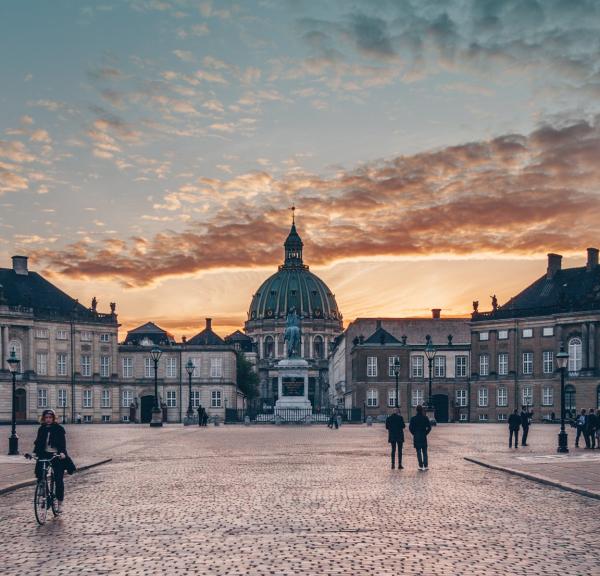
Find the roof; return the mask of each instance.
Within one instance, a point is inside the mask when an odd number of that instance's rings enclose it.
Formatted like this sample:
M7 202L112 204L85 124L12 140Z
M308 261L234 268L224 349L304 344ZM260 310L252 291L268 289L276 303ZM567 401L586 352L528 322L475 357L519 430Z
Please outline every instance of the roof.
M364 341L365 344L392 344L401 343L398 339L393 336L387 331L379 326L373 334Z
M187 344L192 345L214 345L212 346L226 345L225 341L213 331L211 327L207 327L187 341Z
M238 330L227 336L223 339L227 342L248 342L246 341L252 342L252 339L238 329Z
M169 333L152 322L148 322L132 330L128 331L124 344L139 345L154 345L158 346L163 345L171 345L175 344L175 338Z

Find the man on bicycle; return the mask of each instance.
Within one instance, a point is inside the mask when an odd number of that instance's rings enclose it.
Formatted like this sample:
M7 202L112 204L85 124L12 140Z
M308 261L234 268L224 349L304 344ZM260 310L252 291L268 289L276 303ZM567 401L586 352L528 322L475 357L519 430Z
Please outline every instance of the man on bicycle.
M62 513L62 506L64 498L64 472L65 470L64 461L67 457L66 438L65 429L57 422L55 411L51 409L47 409L42 413L41 424L38 430L36 439L34 443L34 454L41 459L49 459L56 455L59 457L53 460L51 464L53 468L56 487L56 496L58 503L58 513ZM38 461L36 465L35 473L38 480L40 480L42 475L42 464Z

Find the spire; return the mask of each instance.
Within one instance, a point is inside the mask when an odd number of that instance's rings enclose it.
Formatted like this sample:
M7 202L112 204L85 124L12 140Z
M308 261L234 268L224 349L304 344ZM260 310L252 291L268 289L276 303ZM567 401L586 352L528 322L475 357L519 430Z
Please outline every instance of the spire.
M285 252L285 259L284 266L292 267L293 266L303 266L302 253L303 243L297 232L295 225L295 206L291 206L292 216L292 224L290 232L284 244Z

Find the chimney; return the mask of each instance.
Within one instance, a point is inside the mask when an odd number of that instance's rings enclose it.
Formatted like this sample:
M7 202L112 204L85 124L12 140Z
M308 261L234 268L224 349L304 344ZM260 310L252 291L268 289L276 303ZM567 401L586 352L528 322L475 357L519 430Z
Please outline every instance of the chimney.
M594 270L598 267L599 259L599 250L596 248L587 248L587 261L586 270L589 272Z
M382 321L379 319L377 319L376 322L376 330L377 330L381 329L382 325Z
M555 254L549 252L548 257L547 276L546 274L547 279L552 279L555 275L561 268L562 255Z
M212 331L212 318L206 318L206 330Z
M16 274L23 275L28 275L28 256L12 256L13 269Z
M182 336L182 342L184 345L187 341L187 340L186 336Z
M433 319L440 319L441 311L441 309L437 308L433 308L435 309L431 309Z

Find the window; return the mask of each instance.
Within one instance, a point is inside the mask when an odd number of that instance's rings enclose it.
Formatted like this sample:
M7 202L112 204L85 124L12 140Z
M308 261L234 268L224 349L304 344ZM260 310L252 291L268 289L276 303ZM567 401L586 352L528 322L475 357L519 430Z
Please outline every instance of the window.
M67 354L62 353L58 353L56 357L56 370L57 376L67 376Z
M200 394L198 390L192 390L191 394L192 404L193 407L196 408L200 405Z
M173 357L170 357L166 359L166 377L169 378L175 378L177 375L177 359Z
M444 378L446 375L446 357L442 355L443 356L437 356L437 354L434 358L434 377L439 378Z
M501 422L507 421L508 418L506 413L499 413L497 416L497 420Z
M39 352L36 356L36 371L38 375L48 375L48 354L45 352Z
M110 357L106 356L101 356L100 361L100 376L103 377L109 377L110 375Z
M459 416L459 421L462 422L466 422L467 420L467 414L463 413L462 412Z
M37 404L38 408L47 408L48 406L48 390L44 388L39 388L37 391Z
M480 332L479 335L479 340L482 341L488 341L489 339L489 332L487 331L483 332Z
M81 342L82 341L91 341L92 339L92 333L88 331L82 331L80 335Z
M68 338L68 331L63 329L60 329L56 331L56 339L59 340L67 340Z
M84 376L91 376L91 357L88 355L82 355L81 358L81 375Z
M48 339L49 335L49 333L48 329L42 328L38 328L35 332L35 337L39 339Z
M67 390L65 389L59 389L58 392L57 401L58 407L63 408L67 406Z
M372 356L368 356L370 357L367 357L367 377L376 377L377 375L377 358Z
M411 356L411 373L413 378L422 378L424 375L424 356Z
M569 384L565 386L565 410L569 410L571 412L576 412L576 390L574 386Z
M582 367L582 342L580 338L573 338L569 340L568 349L569 356L568 367L568 372L579 372Z
M222 397L222 392L219 390L214 390L212 391L211 392L211 407L214 408L219 408L221 407Z
M532 338L533 336L533 329L531 328L524 328L522 331L522 337L525 338Z
M388 391L388 407L395 407L396 405L396 391L395 389L391 389L389 390Z
M323 338L320 336L316 336L314 339L313 344L314 356L316 359L320 359L324 358L324 347Z
M110 342L110 333L101 333L100 336L100 342L102 342L106 343Z
M487 407L488 405L488 399L489 397L487 388L479 388L478 393L478 406L481 407Z
M552 336L554 335L554 327L544 327L542 331L542 335L545 337Z
M21 352L21 345L19 341L14 340L9 342L9 356L14 355L17 359L21 360L22 359ZM21 370L23 369L22 367Z
M172 408L177 406L177 394L175 390L167 390L166 402L167 406L168 407Z
M486 414L479 414L479 421L482 422L487 422L488 420L488 415Z
M129 422L130 420L129 416L127 413L126 415L122 415L122 422Z
M480 376L488 376L489 374L489 355L487 354L480 354L479 357L479 372Z
M110 408L111 406L111 398L110 389L106 388L102 390L101 403L101 407L104 408Z
M395 372L396 368L399 372L400 367L400 360L399 356L391 356L389 357L388 358L388 375L391 377L395 377Z
M508 330L498 330L498 339L500 340L504 340L508 339Z
M210 376L213 378L217 378L222 377L223 373L222 368L222 358L210 358Z
M144 376L145 378L149 378L153 377L154 373L154 364L151 358L149 357L145 357L144 360Z
M422 405L424 400L424 391L420 389L413 389L412 392L412 406L415 407L415 406Z
M129 408L133 401L133 391L131 390L122 390L121 399L121 406L124 408Z
M84 415L83 418L83 422L86 423L92 423L92 416L90 415Z
M548 374L552 374L554 371L554 355L553 351L543 351L543 373Z
M533 404L533 390L531 386L524 386L522 389L522 405L528 406L532 406Z
M93 404L93 390L88 388L83 390L82 404L83 408L92 408Z
M377 407L378 405L378 391L374 389L369 389L367 392L367 406L370 407Z
M273 337L269 336L267 336L264 341L264 357L267 358L273 358L274 356L274 341Z
M508 406L508 391L506 387L500 387L498 388L497 389L497 395L496 402L497 406L502 407Z
M553 387L551 386L544 386L542 389L542 405L545 406L551 406L554 404L553 391Z
M533 373L533 352L523 352L523 361L522 372L525 376Z
M201 362L199 357L192 357L188 359L193 363L194 367L194 371L192 377L199 378L200 374Z
M101 418L101 422L106 423L110 422L111 420L111 416L109 415L102 415Z
M498 355L498 374L501 375L507 375L508 373L508 353L501 353L499 354Z
M123 357L122 360L122 377L125 378L132 378L133 376L133 358L131 357Z
M468 404L468 399L467 390L465 389L457 389L456 392L456 405L459 407L466 407Z
M467 356L455 356L455 377L467 377Z

